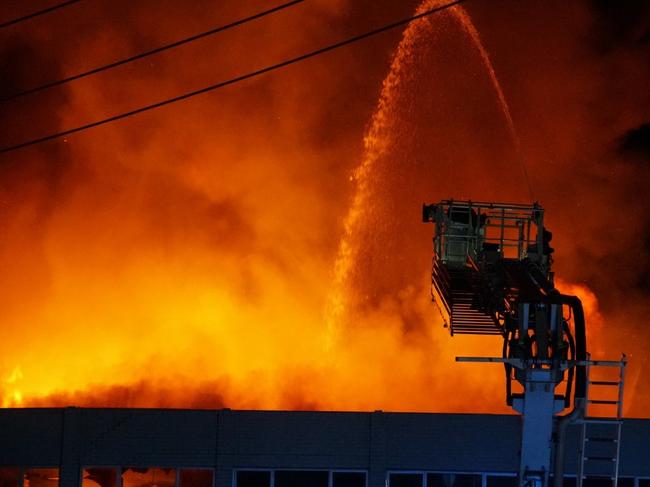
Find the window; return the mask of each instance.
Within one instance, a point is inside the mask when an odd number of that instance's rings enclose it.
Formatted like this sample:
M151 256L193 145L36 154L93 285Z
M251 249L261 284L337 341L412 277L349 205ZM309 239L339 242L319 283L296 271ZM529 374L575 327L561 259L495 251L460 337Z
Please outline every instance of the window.
M82 470L82 480L81 487L213 487L213 481L214 473L212 469L205 468L193 469L180 469L178 476L178 486L176 476L176 469L170 468L148 468L130 467L121 469L122 473L118 478L118 467L87 467Z
M650 487L650 478L639 478L638 481L638 487Z
M329 471L308 471L280 470L274 472L274 487L329 487Z
M333 472L332 477L332 487L366 487L366 474L363 472Z
M563 479L563 487L576 487L577 483L577 481L576 477L566 477L566 475Z
M236 471L236 487L270 487L271 483L271 471Z
M466 474L444 473L429 473L427 476L427 487L482 487L482 476L479 474Z
M147 468L130 467L123 468L121 477L122 481L122 487L175 487L176 479L176 471L172 468Z
M235 470L235 487L276 487L366 487L366 472L362 471L339 471L317 470Z
M82 487L117 487L117 468L112 468L98 467L96 468L85 468L82 472Z
M28 468L24 470L23 487L58 487L59 481L59 468Z
M180 487L213 487L213 471L210 469L181 469L179 479Z
M518 484L516 476L491 475L486 475L486 487L517 487Z
M603 477L587 476L583 481L583 487L611 487L613 484L611 477Z
M389 478L389 487L423 487L423 475L420 473L390 473Z
M19 487L20 482L21 470L19 467L0 467L0 487Z
M31 467L0 467L0 487L58 487L59 483L59 468Z

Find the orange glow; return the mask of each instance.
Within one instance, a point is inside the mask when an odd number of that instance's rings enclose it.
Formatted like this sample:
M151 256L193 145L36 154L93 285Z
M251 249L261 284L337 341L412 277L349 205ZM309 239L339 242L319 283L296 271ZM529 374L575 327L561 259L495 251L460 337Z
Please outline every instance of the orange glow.
M643 342L648 333L633 326L647 305L611 306L624 293L602 285L615 270L605 258L618 252L615 238L601 239L605 227L616 217L627 246L641 238L634 219L624 221L605 198L622 196L622 187L638 177L623 164L613 164L620 177L619 189L608 182L610 167L595 166L587 183L582 180L586 155L578 152L593 136L582 133L589 108L563 103L578 96L568 80L590 88L594 68L552 58L544 93L539 65L519 67L528 52L518 45L508 65L509 45L487 10L469 11L458 7L412 24L403 33L310 61L274 75L54 143L16 153L2 163L0 265L3 338L0 342L0 406L84 406L436 411L508 413L502 366L454 363L455 355L500 356L501 338L449 336L428 294L432 228L419 222L420 204L446 198L530 202L521 164L526 159L536 195L547 211L549 228L553 230L558 288L581 297L586 308L590 350L594 356L613 360L626 350L631 360L628 415L648 417L650 406L641 373ZM139 106L303 52L397 17L398 2L391 2L393 12L371 22L357 17L333 31L343 17L357 15L352 0L318 0L209 43L192 45L146 63L87 80L34 101L28 116L22 116L23 105L10 105L2 119L6 137L70 126ZM116 52L137 51L143 41L155 45L249 13L254 2L228 2L219 13L197 1L181 27L179 6L163 6L152 23L150 9L134 6L117 20L113 11L98 12L103 27L79 27L81 59L111 60ZM52 22L33 25L33 43L41 47L55 41L61 52L73 51L67 25ZM576 7L566 18L580 29L588 23L588 10ZM69 76L80 68L70 59L55 68ZM137 37L128 30L135 26L152 29L151 39ZM529 49L542 57L547 47L531 44ZM427 0L418 8L427 8L440 2ZM572 54L574 40L563 40ZM638 121L627 111L626 123Z

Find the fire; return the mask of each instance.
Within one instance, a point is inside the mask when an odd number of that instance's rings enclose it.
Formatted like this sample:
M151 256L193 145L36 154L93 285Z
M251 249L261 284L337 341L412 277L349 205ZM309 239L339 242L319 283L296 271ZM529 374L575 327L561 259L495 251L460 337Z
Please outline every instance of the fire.
M579 296L582 303L586 318L590 324L587 333L589 333L588 339L597 337L602 330L603 324L603 317L600 312L598 299L595 293L585 284L570 283L560 278L555 280L555 285L558 290L564 294Z
M4 406L93 406L506 412L502 367L454 363L456 355L500 355L500 338L449 337L429 297L430 227L420 224L420 203L445 197L523 201L530 199L521 174L521 157L526 158L537 194L548 213L556 250L558 284L564 292L579 294L586 305L591 352L612 359L629 350L633 369L629 415L647 415L639 353L645 334L629 324L642 315L643 306L627 308L623 317L611 303L624 292L603 285L613 268L596 266L618 252L613 239L601 239L604 225L618 214L603 202L603 191L615 191L596 165L588 185L580 184L583 164L584 115L579 107L567 106L574 124L548 107L548 92L539 95L540 77L523 74L506 62L509 48L485 11L470 12L457 8L410 25L400 38L386 38L337 57L320 58L267 78L184 104L19 153L0 161L0 254L3 339L0 343L0 404ZM231 32L218 42L193 46L147 64L84 81L34 100L8 106L0 117L6 141L55 126L66 127L142 104L293 55L341 36L329 28L348 12L350 33L369 28L350 3L317 1L301 10L286 11L251 31ZM42 39L68 46L69 22L80 25L82 59L106 59L129 43L135 49L147 40L124 30L151 16L135 5L125 14L129 22L109 22L115 14L107 11L100 36L84 18L38 24L1 54L37 61ZM206 20L208 7L196 1L189 30L198 30L221 16L242 17L249 2L232 2ZM178 6L162 6L155 41L177 37ZM76 71L71 61L43 73L10 72L12 83L29 85L34 77L53 78ZM559 91L566 77L577 82L574 62L546 71ZM640 179L617 161L621 186ZM574 12L568 21L583 25L585 12ZM560 169L546 166L551 157L568 162ZM304 18L332 20L306 28ZM623 230L634 230L634 221L616 220ZM386 2L390 21L400 2ZM512 141L515 124L521 137L521 149ZM384 56L397 45L389 67ZM547 48L530 46L541 57ZM640 240L625 234L627 245ZM571 96L560 90L555 101ZM642 337L629 345L628 335Z

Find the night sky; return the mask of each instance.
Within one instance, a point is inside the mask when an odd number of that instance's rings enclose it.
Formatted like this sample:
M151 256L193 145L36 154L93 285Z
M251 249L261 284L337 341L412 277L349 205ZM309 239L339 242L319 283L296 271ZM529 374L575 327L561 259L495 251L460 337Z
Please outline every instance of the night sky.
M514 142L479 54L449 11L427 19L400 74L381 133L386 143L369 140L380 94L404 29L398 29L287 68L116 123L0 155L0 406L86 405L505 412L502 370L453 364L454 355L500 355L500 343L448 336L428 295L432 229L420 223L420 204L450 197L519 202L539 201L546 209L555 249L555 272L562 290L579 293L587 305L589 347L594 356L616 360L624 350L631 358L626 414L650 417L650 372L647 359L650 276L650 3L643 1L561 1L469 0L463 5L480 35L508 103L518 139ZM226 32L60 87L1 103L0 146L5 147L162 100L260 68L414 14L418 1L308 0L302 4ZM85 1L0 30L0 98L242 18L273 5L264 1ZM351 267L343 285L347 309L328 321L343 235L351 242ZM6 1L0 5L0 21L47 7L46 1ZM345 228L360 183L372 188L354 228ZM377 150L370 173L355 179L355 169ZM523 168L529 174L532 196L526 186Z

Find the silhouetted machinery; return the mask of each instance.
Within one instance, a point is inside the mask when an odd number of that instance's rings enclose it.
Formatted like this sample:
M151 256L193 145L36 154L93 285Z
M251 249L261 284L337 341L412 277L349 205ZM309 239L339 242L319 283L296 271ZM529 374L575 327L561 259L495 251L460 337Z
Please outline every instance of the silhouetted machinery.
M423 206L423 221L435 224L432 276L432 295L451 334L499 335L503 337L502 357L457 357L458 362L499 362L504 364L506 375L506 402L523 416L519 482L521 486L547 486L551 475L555 473L556 485L561 487L564 452L564 432L570 421L579 423L583 431L578 476L578 487L582 487L586 467L612 479L614 487L617 481L625 358L620 361L590 361L587 352L584 311L579 297L562 294L554 287L552 234L544 225L544 209L538 204L527 205L444 200L436 204ZM591 439L588 425L594 423L612 425L606 432L602 427L598 437L603 443L610 440L615 451L600 457L590 456L587 445ZM589 366L620 367L620 381L588 381ZM617 386L617 400L588 400L588 385ZM617 413L610 418L588 418L585 412L589 403L615 406ZM574 410L555 421L555 415L572 405ZM612 471L593 463L602 459Z

